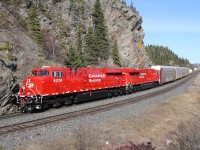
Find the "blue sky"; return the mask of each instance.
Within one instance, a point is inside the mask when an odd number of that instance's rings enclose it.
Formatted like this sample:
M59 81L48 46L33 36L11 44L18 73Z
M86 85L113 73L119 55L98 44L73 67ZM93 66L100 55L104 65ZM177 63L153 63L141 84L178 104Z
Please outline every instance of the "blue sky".
M200 0L132 0L134 5L139 13L143 17L143 22L142 26L144 30L145 34L144 43L145 45L152 44L166 46L168 47L180 57L186 58L192 63L200 63ZM130 4L131 0L126 0L127 4Z

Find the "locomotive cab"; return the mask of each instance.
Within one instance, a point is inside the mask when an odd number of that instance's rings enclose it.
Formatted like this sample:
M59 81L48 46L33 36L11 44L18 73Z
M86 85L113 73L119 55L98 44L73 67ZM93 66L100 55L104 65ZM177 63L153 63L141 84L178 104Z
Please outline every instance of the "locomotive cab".
M65 95L69 94L69 88L67 88L68 84L71 82L69 78L68 80L66 77L67 73L69 77L69 68L63 69L65 68L46 67L48 66L45 67L37 68L34 70L32 70L32 75L29 76L24 79L21 88L20 86L20 91L18 95L21 108L23 112L30 111L38 109L48 108L50 106L58 106L62 103L72 103L71 95L66 98Z
M32 71L32 75L27 77L23 80L22 86L20 87L19 94L19 101L23 112L26 107L27 110L25 111L31 111L34 109L42 109L41 107L42 99L41 95L43 90L43 86L42 85L45 81L46 77L47 79L49 75L49 71L42 68L40 68Z
M41 94L36 91L40 89L37 89L41 86L40 85L45 78L45 77L49 76L49 71L44 70L38 71L34 70L33 69L32 74L33 75L29 76L23 80L23 84L22 85L20 88L20 96L36 96L37 94Z

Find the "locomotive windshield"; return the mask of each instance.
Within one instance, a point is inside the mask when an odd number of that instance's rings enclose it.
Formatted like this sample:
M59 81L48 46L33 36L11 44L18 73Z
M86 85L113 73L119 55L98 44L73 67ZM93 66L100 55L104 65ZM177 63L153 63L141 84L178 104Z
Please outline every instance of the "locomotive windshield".
M32 76L48 76L49 75L49 71L43 70L38 71L40 72L34 71L32 72Z
M49 74L49 72L45 70L41 70L38 72L38 76L48 76Z

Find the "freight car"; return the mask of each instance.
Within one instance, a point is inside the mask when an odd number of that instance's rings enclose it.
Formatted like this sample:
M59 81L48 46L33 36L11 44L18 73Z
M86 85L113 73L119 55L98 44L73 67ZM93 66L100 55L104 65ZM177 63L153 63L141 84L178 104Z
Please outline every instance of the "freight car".
M98 68L62 68L50 67L46 66L32 70L32 76L29 76L24 79L18 95L18 101L21 106L22 112L31 111L38 109L42 109L47 108L52 106L55 107L60 105L77 103L85 101L88 101L126 94L149 88L154 87L159 85L159 76L158 72L154 69L144 69L122 68L106 68L102 69Z
M182 67L177 67L175 68L176 80L177 80L183 77L183 72L182 74L183 70L182 72Z
M156 70L158 71L159 79L159 84L163 84L174 81L189 75L190 73L189 68L183 67L166 66L165 66L158 65L156 66L151 66L151 68Z
M188 76L190 74L189 70L191 69L185 67L181 67L182 71L182 77Z
M159 84L163 84L168 82L175 81L176 79L176 74L175 70L176 71L175 67L171 66L151 66L151 68L157 70L159 75Z

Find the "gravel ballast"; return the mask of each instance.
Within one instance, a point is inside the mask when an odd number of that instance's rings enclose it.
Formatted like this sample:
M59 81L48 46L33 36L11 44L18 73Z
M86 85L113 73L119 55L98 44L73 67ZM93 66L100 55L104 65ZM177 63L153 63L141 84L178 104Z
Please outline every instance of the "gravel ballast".
M188 86L192 84L196 78L196 76L189 80L183 85L175 90L159 96L137 103L125 106L105 112L90 116L86 116L84 117L66 121L63 121L57 124L35 128L35 129L20 133L15 133L8 135L4 137L0 137L0 144L6 149L12 147L16 145L27 145L32 143L36 141L47 141L54 138L56 135L60 135L64 132L72 131L76 128L81 125L94 125L106 120L110 118L118 118L127 116L132 115L130 116L136 115L146 107L152 104L166 102L169 97L178 95L185 92ZM93 102L76 105L69 107L64 107L57 109L51 109L44 112L26 115L18 117L1 120L0 126L3 126L37 119L64 113L66 112L70 112L83 109L100 105L113 102L114 101L118 101L137 96L147 93L151 92L170 86L170 84L175 84L180 81L175 82L156 88L137 93L134 93L130 95L112 98L113 99L100 100Z

